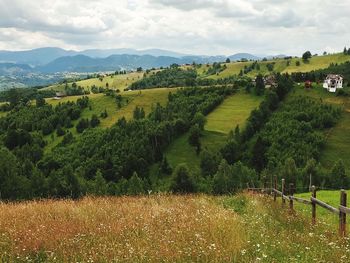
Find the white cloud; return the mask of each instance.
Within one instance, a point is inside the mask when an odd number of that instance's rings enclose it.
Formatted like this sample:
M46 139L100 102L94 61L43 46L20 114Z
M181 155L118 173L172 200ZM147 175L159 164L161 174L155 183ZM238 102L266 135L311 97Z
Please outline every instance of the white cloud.
M45 46L56 46L75 49L98 48L115 48L122 47L143 49L150 48L160 48L196 54L230 54L238 52L247 52L265 54L299 54L306 49L319 53L325 50L342 50L344 45L349 45L350 33L347 29L350 19L347 13L350 8L350 1L324 0L175 0L70 0L49 1L43 0L29 1L25 0L0 0L0 49L26 49Z

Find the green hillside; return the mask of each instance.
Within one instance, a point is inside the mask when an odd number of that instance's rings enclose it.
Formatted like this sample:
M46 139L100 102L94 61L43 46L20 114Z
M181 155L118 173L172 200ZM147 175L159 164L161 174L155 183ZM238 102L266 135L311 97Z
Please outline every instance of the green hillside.
M341 106L343 110L342 116L336 126L327 131L327 138L326 143L321 156L321 162L325 167L330 168L334 165L335 162L341 159L344 163L347 170L350 172L350 160L346 157L350 156L350 97L339 97L332 93L327 92L321 85L314 85L311 90L306 90L302 87L297 87L294 94L299 95L310 96L314 98L322 100L323 102ZM344 88L344 90L349 90L349 88Z
M101 87L106 88L107 86L111 89L117 89L122 90L126 88L132 83L142 78L144 73L142 72L131 72L131 73L115 75L107 76L101 78L94 78L78 81L76 82L77 86L80 86L87 90L90 90L92 86ZM65 84L57 84L44 88L44 90L49 90L51 89L57 91L63 91L65 87Z
M238 125L242 126L247 118L249 117L251 111L258 106L262 99L263 98L242 92L240 92L229 97L211 113L207 116L207 120L201 140L202 148L208 148L209 150L218 151L226 142L228 133ZM188 142L189 133L186 133L171 144L165 153L170 163L173 167L181 163L185 163L194 171L198 173L199 169L200 158L196 153L195 147L190 146Z
M299 72L307 72L320 69L326 68L332 63L336 63L340 64L350 60L350 56L342 53L337 53L339 54L334 54L322 56L315 56L311 58L308 62L303 62L302 58L282 59L278 59L258 62L260 68L259 70L255 69L246 74L248 76L255 76L260 73L263 74L268 74L272 72L288 73ZM245 66L248 67L254 62L249 61L247 62L239 62L225 63L227 69L224 70L216 75L212 75L208 77L214 79L227 77L233 75L238 75L242 69L243 71ZM273 70L269 71L267 67L268 64L273 64ZM207 66L203 65L200 70L204 71ZM300 66L296 66L298 60L300 62Z
M107 118L100 118L101 123L100 123L99 127L104 128L112 126L120 118L124 117L128 120L133 118L133 112L136 106L144 108L146 114L148 114L156 103L160 103L161 105L165 105L168 99L169 92L174 92L174 89L149 89L151 90L136 91L120 92L123 98L128 101L127 104L122 106L122 108L118 109L115 99L109 96L102 94L90 94L88 95L91 107L83 110L80 118L91 118L95 113L98 117L105 109L108 114ZM49 135L44 138L49 142L45 150L50 150L59 143L61 142L62 138L55 136ZM73 101L74 102L83 96L72 96L63 98L60 100L46 99L47 103L54 105L54 106L61 102ZM76 131L75 127L68 129L74 135L79 135ZM77 120L73 122L74 126L79 121Z

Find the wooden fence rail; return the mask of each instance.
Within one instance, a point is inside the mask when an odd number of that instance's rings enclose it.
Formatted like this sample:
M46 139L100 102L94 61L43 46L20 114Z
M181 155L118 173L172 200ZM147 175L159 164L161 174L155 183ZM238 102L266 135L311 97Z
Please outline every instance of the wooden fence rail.
M273 183L274 187L272 188L248 188L248 190L257 191L262 191L273 195L274 201L277 201L277 196L281 197L282 201L282 205L283 207L288 199L289 203L289 209L292 210L294 209L294 201L307 205L311 205L312 209L312 223L316 225L316 213L317 205L335 214L339 214L339 235L343 237L346 235L346 215L350 213L350 209L347 205L347 194L345 190L340 190L340 203L338 208L332 206L321 200L317 199L317 193L315 185L311 187L311 195L310 200L294 196L295 189L293 184L289 184L289 193L287 196L286 191L285 181L283 178L281 185L281 190L277 190L277 178L275 178Z

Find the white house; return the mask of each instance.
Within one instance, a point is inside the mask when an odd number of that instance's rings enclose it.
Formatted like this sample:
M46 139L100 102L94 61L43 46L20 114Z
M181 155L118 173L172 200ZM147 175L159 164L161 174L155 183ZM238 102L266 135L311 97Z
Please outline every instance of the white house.
M333 74L329 74L324 81L323 88L325 88L330 92L336 92L337 89L342 88L343 88L343 77L340 75Z

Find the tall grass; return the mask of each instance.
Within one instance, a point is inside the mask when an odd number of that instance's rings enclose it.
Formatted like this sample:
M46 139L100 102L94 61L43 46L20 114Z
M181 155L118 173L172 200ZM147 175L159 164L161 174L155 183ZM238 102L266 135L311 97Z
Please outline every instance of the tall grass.
M233 196L215 197L202 195L194 196L157 195L141 197L118 197L97 198L87 197L78 201L63 200L59 201L51 200L16 203L0 203L0 262L350 262L350 239L341 239L330 225L319 220L315 227L302 211L292 213L286 208L282 208L280 202L273 202L271 197L244 193Z
M0 205L0 233L1 239L0 248L1 260L15 261L38 260L53 262L109 262L113 261L132 262L157 262L161 261L172 262L209 261L232 262L239 253L244 243L244 231L235 213L218 206L211 197L201 196L155 196L148 197L94 198L85 198L79 201L52 201L52 200Z

